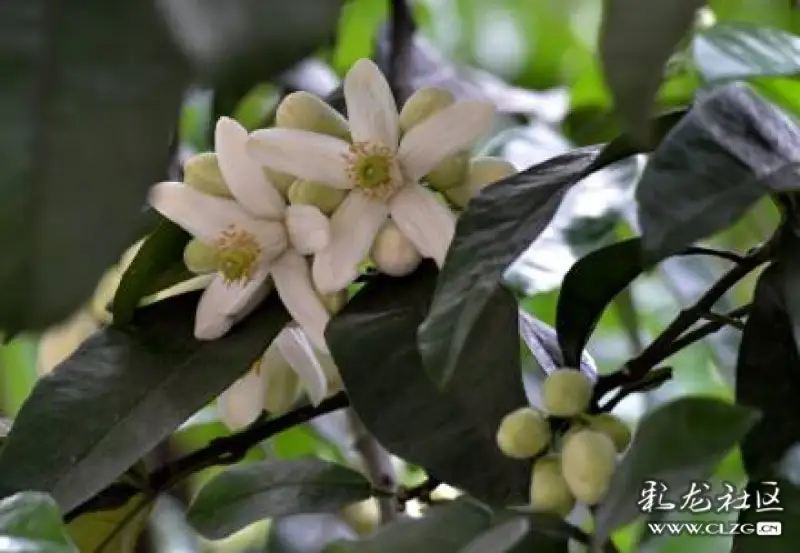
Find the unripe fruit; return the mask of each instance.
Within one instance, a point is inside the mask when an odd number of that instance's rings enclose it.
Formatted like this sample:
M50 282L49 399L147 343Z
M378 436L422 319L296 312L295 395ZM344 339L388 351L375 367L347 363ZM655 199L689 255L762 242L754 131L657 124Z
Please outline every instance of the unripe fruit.
M586 411L590 404L593 390L593 383L584 373L578 370L567 368L559 368L548 375L543 386L543 400L545 408L551 415L558 417L574 417Z
M616 449L611 439L604 434L593 430L580 430L567 439L562 449L562 468L564 477L570 490L576 499L590 505L596 504L602 500L609 488L616 464Z
M530 503L533 511L550 513L565 517L571 512L575 504L575 498L569 488L563 476L561 462L557 456L548 456L536 461L533 467L530 491Z
M223 177L219 166L216 153L211 152L207 152L192 156L184 165L184 183L204 193L220 197L233 197Z
M404 276L414 271L420 263L422 259L421 255L411 241L404 235L393 221L388 220L383 226L377 235L372 245L370 255L379 270L386 274L397 277Z
M346 197L348 192L345 190L338 189L316 182L297 178L288 190L287 198L292 205L312 205L316 207L326 215L331 215Z
M551 433L549 423L543 414L535 408L525 407L516 410L505 416L500 425L496 437L498 446L503 453L509 457L519 459L524 459L534 457L546 449L551 439Z
M295 176L285 173L279 172L267 167L263 167L262 169L266 177L273 185L284 197L288 197L288 192L291 186L296 180Z
M217 252L215 248L197 239L193 239L188 243L184 249L183 256L184 263L188 270L196 274L205 274L213 272L217 270Z
M339 138L346 141L350 141L350 134L347 122L343 116L318 97L305 91L297 91L286 96L280 103L276 111L276 126L284 128L297 129L311 131Z
M435 87L421 88L411 95L405 103L399 115L399 123L401 131L405 133L415 126L435 113L445 108L454 103L455 99L452 93L446 89Z
M469 152L460 152L446 158L429 173L424 179L431 187L439 191L443 191L463 185L467 179L469 167Z
M611 439L618 453L625 450L629 444L631 439L631 431L627 425L620 419L614 415L609 413L603 413L589 417L589 428L607 435Z
M466 180L462 185L448 189L444 192L447 198L459 207L464 208L472 198L478 194L487 186L512 175L517 172L516 167L504 159L493 157L474 158L468 169Z

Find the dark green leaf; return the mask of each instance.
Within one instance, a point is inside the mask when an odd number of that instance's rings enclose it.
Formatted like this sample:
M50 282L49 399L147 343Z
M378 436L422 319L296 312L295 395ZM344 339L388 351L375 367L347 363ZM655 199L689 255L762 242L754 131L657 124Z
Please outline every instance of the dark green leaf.
M0 6L0 74L4 75L0 99L1 204L0 211L0 251L4 252L0 275L0 328L13 332L23 329L41 329L62 320L89 298L99 278L133 240L148 186L165 176L169 158L169 145L187 76L180 54L172 45L151 3L132 0L111 3L101 0L55 2L44 0L7 0Z
M490 528L492 520L492 514L489 510L465 500L458 500L447 505L431 508L421 519L403 519L382 527L375 535L360 541L340 543L326 550L326 553L407 553L456 553L479 535Z
M691 481L708 477L724 457L753 426L758 418L757 412L716 399L699 397L682 398L663 405L650 413L639 424L632 443L616 470L608 495L598 507L593 538L595 544L603 544L614 530L636 518L640 513L638 502L645 482L649 480L661 480L672 492L687 487Z
M528 520L520 516L504 522L488 530L480 535L465 547L461 549L459 553L505 553L511 550L528 534L530 527Z
M528 521L529 531L515 547L509 553L527 553L531 552L542 553L568 553L570 539L581 542L586 541L586 535L580 530L571 525L562 518L554 515L532 512L527 507L512 509L501 514L503 515L518 516L522 513Z
M633 136L646 143L649 136L648 122L653 106L653 101L661 84L665 65L677 45L690 29L697 9L706 4L705 0L651 0L647 2L636 0L606 0L600 34L599 47L606 81L614 99L616 109L622 117L625 128Z
M734 537L732 551L736 553L795 553L800 543L800 527L797 523L800 518L800 486L795 478L794 482L781 478L771 477L763 480L773 482L775 485L755 481L749 483L746 490L749 494L749 509L740 512L739 522L751 524L755 526L761 523L779 524L781 532L777 535L761 535L758 531L754 534L739 534ZM780 511L774 511L770 510L759 512L759 498L774 493L777 486ZM769 508L775 508L775 503Z
M151 292L153 283L173 267L177 262L182 264L182 252L190 237L184 230L168 220L161 220L156 228L145 240L130 265L123 274L111 307L115 325L126 326L133 320L134 312L142 299Z
M264 553L320 553L331 543L356 539L356 534L342 518L336 515L328 513L307 514L295 515L273 519L270 524L268 541Z
M222 3L215 0L156 0L156 4L168 23L174 35L199 74L209 82L233 84L243 87L265 81L312 54L334 38L342 0L275 0L268 2L257 0L227 0Z
M204 536L211 539L221 539L259 520L296 514L305 514L336 511L347 505L371 497L371 485L361 474L343 466L313 458L287 460L270 460L252 464L235 466L223 472L204 485L190 506L187 515L190 524Z
M742 23L717 24L697 34L692 45L694 62L697 68L707 81L730 80L769 76L794 75L800 73L800 37L779 29Z
M435 282L436 270L432 264L426 263L412 275L402 278L378 277L365 286L329 324L326 335L352 404L365 425L389 451L423 468L436 478L465 490L481 500L500 503L527 501L530 468L528 463L505 458L496 445L495 438L500 421L508 412L527 404L521 381L516 301L504 289L497 289L486 305L479 324L468 339L458 372L445 390L436 388L423 367L416 345L416 330L426 311Z
M26 492L17 494L0 501L0 550L15 553L78 553L77 549L67 537L58 507L53 499L44 493Z
M193 337L194 316L199 295L193 292L142 309L137 313L136 326L130 329L106 328L93 335L68 359L39 381L21 410L0 454L0 496L25 488L51 492L64 510L69 510L110 483L144 454L170 435L172 431L242 375L289 320L278 298L274 295L224 337L213 341L198 341Z
M720 88L701 99L684 119L675 127L651 156L637 188L637 196L644 249L649 261L656 262L730 225L742 216L750 206L767 193L788 191L800 187L800 131L782 111L766 102L744 85L734 83Z

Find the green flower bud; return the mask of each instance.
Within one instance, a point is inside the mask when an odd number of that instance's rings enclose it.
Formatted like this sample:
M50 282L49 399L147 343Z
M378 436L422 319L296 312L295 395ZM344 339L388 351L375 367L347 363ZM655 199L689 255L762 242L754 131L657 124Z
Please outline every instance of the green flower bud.
M606 435L611 439L618 453L625 450L629 444L631 439L631 431L627 425L620 419L614 415L609 413L603 413L589 417L589 428Z
M543 400L545 408L551 415L558 417L574 417L586 411L590 404L593 390L593 382L581 371L569 368L559 368L548 375L543 387Z
M204 193L220 197L233 197L223 177L219 166L216 153L210 152L193 155L184 165L184 183Z
M305 91L297 91L286 96L280 103L276 111L276 126L286 128L305 130L333 136L350 142L350 134L347 122L343 116L318 97Z
M459 207L464 208L472 198L478 194L487 186L512 175L517 172L515 166L509 162L500 158L492 157L474 158L469 167L465 183L459 186L445 190L445 194L448 199Z
M616 449L611 439L605 434L591 430L582 430L569 437L562 449L562 468L564 477L571 492L578 500L590 505L598 504L608 491L616 465Z
M279 172L267 167L263 167L262 169L267 178L284 197L288 197L288 192L291 186L296 180L295 176L285 173Z
M575 504L575 498L570 490L562 473L561 460L556 456L548 456L536 461L533 467L530 491L530 504L534 511L554 514L564 518L571 512Z
M460 152L446 158L429 173L424 179L431 187L439 191L443 191L463 185L467 179L469 167L469 152Z
M401 110L399 118L399 123L401 131L405 133L415 126L435 113L445 108L454 103L455 99L452 93L446 89L435 87L430 87L418 90L409 97Z
M301 391L301 383L296 372L281 354L277 346L271 345L254 368L257 371L261 371L264 379L264 409L274 415L280 415L288 411L294 404Z
M185 246L183 254L184 265L192 272L196 274L205 274L217 271L217 252L215 248L197 239L193 239Z
M516 410L505 416L500 425L496 437L498 446L503 453L509 457L519 459L524 459L536 456L548 447L551 437L550 426L545 416L538 409L527 407Z
M336 314L342 309L347 302L347 291L340 291L326 294L318 294L321 301L330 314Z
M404 235L393 221L389 220L385 223L373 242L370 254L378 269L385 274L398 277L407 275L414 271L420 263L422 259L421 255L411 241Z
M294 205L312 205L316 207L326 215L331 215L342 202L347 195L348 191L334 188L317 182L300 179L297 179L288 190L287 196L290 203Z

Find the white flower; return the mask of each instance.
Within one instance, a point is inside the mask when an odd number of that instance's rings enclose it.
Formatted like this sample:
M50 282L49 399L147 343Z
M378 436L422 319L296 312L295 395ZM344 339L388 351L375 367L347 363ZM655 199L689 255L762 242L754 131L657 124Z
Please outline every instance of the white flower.
M439 202L433 193L419 184L420 180L448 156L464 149L490 128L495 113L492 104L475 101L457 101L416 125L400 141L399 116L389 85L373 61L362 59L354 65L345 78L344 91L353 145L333 137L301 130L276 128L254 131L249 148L254 157L270 168L351 192L331 217L331 238L329 246L316 254L313 264L314 281L321 293L344 289L356 278L358 264L366 257L377 233L389 215L424 257L433 258L441 267L454 233L455 218L451 211Z
M296 400L302 383L312 404L317 405L325 398L342 389L342 383L337 369L329 356L315 349L301 329L291 324L279 334L254 367L219 396L218 403L221 419L229 428L238 429L252 423L264 409L276 416L288 411Z
M152 188L149 200L154 208L198 239L217 248L218 271L204 293L198 305L195 324L195 335L198 339L213 340L223 335L239 320L248 314L270 291L269 277L287 309L297 323L301 325L317 348L327 352L323 331L330 317L312 285L308 262L303 256L319 251L328 244L330 233L328 219L314 206L288 206L260 167L246 152L247 131L231 118L220 118L215 129L215 146L221 172L234 199L211 196L179 182L162 182Z

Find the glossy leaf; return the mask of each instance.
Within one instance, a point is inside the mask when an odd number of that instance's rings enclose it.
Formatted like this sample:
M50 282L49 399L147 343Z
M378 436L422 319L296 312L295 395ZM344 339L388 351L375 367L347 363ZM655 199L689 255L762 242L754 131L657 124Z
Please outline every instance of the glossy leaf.
M188 72L179 53L173 46L151 3L129 0L111 3L101 0L57 2L46 0L7 0L0 6L0 74L4 75L0 99L0 188L3 198L0 213L0 249L4 252L0 271L0 328L13 333L22 329L40 330L64 319L88 299L102 274L134 239L148 187L164 177L169 159L169 145Z
M138 311L136 326L128 329L106 328L89 338L74 354L38 383L21 410L0 454L0 496L22 489L37 489L51 493L64 510L69 510L110 483L138 459L168 436L182 423L246 372L288 320L288 315L274 295L224 337L214 341L198 341L193 337L194 315L199 294L191 293L156 304Z
M779 29L742 23L721 23L713 26L697 34L693 41L692 52L694 63L704 78L709 81L732 80L771 76L795 75L800 73L800 37Z
M734 83L720 88L700 99L690 112L669 134L651 156L637 188L637 194L643 247L649 262L656 262L685 248L695 242L725 228L740 218L750 206L767 193L793 190L800 187L800 130L782 111L763 100L745 85Z
M68 524L68 534L81 552L94 553L133 553L135 549L140 536L146 527L148 518L153 506L153 502L142 495L135 495L119 508L88 513L79 516Z
M436 270L432 263L425 263L414 274L403 278L377 277L363 288L329 324L326 335L352 404L367 428L392 453L423 468L433 477L466 491L481 500L500 503L527 501L530 464L503 456L494 441L501 419L510 411L527 404L521 381L516 301L504 289L498 289L484 308L484 315L470 337L458 371L445 391L436 387L423 367L416 345L416 330L426 311L435 282Z
M606 0L604 7L599 42L600 55L606 82L613 96L616 109L621 116L626 130L646 144L649 137L649 120L653 107L653 101L661 85L665 65L679 42L691 28L696 10L705 4L706 0L651 0L645 3L637 0Z
M77 549L66 534L58 507L53 499L45 494L33 492L23 492L0 501L0 547L3 551L25 553L79 553Z
M614 530L640 516L639 500L646 481L656 480L664 483L670 492L685 491L692 480L698 480L709 477L719 463L758 420L758 412L751 409L730 404L721 400L697 396L682 398L663 405L648 414L640 423L629 448L617 467L608 494L598 507L593 542L598 545L603 544Z
M530 527L528 520L522 516L513 518L488 530L469 543L466 547L462 548L459 553L505 553L510 551L528 534Z
M343 466L313 458L286 460L270 460L257 463L235 466L223 472L204 485L190 505L187 515L191 525L209 539L221 539L258 520L289 515L331 512L371 496L371 485L361 474Z

